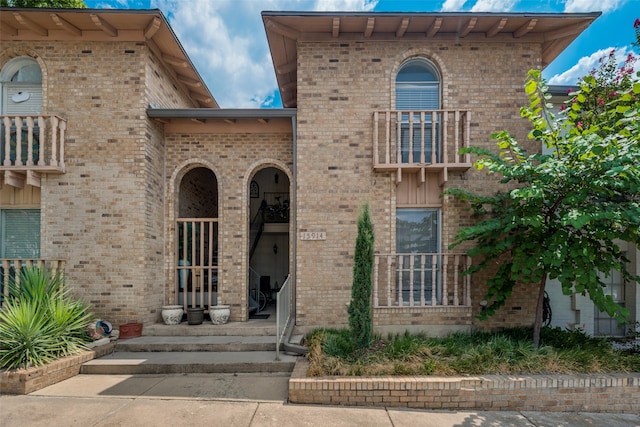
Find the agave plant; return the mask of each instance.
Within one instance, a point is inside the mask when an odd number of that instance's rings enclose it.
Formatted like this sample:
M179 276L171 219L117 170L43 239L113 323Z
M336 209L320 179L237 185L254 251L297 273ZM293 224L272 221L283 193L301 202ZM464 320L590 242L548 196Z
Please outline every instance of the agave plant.
M9 296L0 311L0 368L9 369L42 365L57 358L76 353L86 347L86 328L92 317L89 307L86 303L73 298L60 273L52 274L50 270L36 267L22 268L18 275L9 282Z

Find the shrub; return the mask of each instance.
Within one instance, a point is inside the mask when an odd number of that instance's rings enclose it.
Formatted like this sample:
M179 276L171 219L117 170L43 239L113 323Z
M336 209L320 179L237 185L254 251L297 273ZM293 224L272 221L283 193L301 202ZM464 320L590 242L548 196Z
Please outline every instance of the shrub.
M11 278L9 285L9 295L0 312L0 368L5 369L25 368L42 365L58 358L76 353L86 348L86 328L92 316L88 305L73 298L60 273L52 275L49 270L36 267L22 268L17 278Z
M368 348L371 344L372 322L371 304L372 284L374 233L368 203L362 207L358 220L358 231L355 248L351 299L348 310L349 318L349 324L355 346L361 350Z

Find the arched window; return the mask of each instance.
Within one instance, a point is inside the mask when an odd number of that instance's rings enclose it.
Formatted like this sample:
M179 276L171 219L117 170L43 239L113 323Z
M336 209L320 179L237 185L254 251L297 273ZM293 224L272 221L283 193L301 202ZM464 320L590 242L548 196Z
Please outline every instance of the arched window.
M2 114L30 115L35 114L40 114L42 109L42 72L40 66L34 59L27 57L21 57L13 59L7 63L0 73L0 83L2 95L1 102L1 110Z
M440 108L440 76L433 64L422 58L414 58L404 63L398 72L396 78L396 110L436 110Z
M439 136L439 115L431 112L440 109L440 75L432 63L422 58L413 58L402 64L396 76L396 110L408 111L402 114L400 139L401 162L413 164L427 164L439 162L440 150L438 146Z

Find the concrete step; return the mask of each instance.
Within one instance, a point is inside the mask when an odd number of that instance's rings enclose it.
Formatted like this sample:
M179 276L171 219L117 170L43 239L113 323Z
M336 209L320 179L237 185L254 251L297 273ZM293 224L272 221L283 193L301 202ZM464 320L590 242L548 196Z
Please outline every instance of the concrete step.
M271 351L275 353L276 347L276 337L267 335L251 336L228 336L145 336L117 341L116 347L116 351L127 352L192 352L196 351L205 352L226 352Z
M193 351L189 352L127 352L117 351L103 357L89 361L82 365L80 374L107 374L111 375L124 374L166 374L189 373L259 373L292 372L295 364L296 357L280 353L280 360L275 360L275 351L259 351L237 352L230 351L218 352Z
M276 336L276 325L274 321L255 320L247 322L232 322L222 325L214 325L209 322L206 322L200 325L188 325L185 321L178 325L152 324L149 325L145 324L142 330L142 336L247 336Z

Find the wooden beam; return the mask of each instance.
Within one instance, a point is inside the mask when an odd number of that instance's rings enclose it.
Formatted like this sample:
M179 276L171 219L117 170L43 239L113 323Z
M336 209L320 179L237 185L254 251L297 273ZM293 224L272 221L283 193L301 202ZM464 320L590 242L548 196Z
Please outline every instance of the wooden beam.
M477 23L477 17L471 17L465 24L459 33L459 37L463 38L467 36L475 27Z
M429 28L426 33L426 36L430 38L435 36L440 29L443 21L443 18L440 17L435 19L433 23Z
M264 124L268 124L269 120L270 119L259 118L258 121L259 123Z
M278 75L286 74L290 72L295 71L297 67L297 62L295 61L291 61L291 62L276 67L276 71Z
M410 22L410 18L406 17L404 18L403 18L400 24L400 25L396 31L396 38L402 38L406 32Z
M213 99L211 97L203 95L202 94L190 91L189 96L197 101L201 102L205 104L213 103Z
M145 39L151 39L156 33L160 27L161 23L161 21L158 17L154 17L148 24L145 29L143 34L144 34Z
M364 34L365 37L371 37L372 34L374 29L375 23L375 18L373 17L369 17L367 20L367 22Z
M508 21L508 18L502 18L494 25L492 27L485 35L489 38L493 37L499 33L506 25Z
M26 184L29 185L40 188L41 186L41 178L39 173L34 171L27 171L26 178Z
M231 125L236 123L238 121L235 119L224 119L224 122L228 124L232 124Z
M14 171L5 171L4 176L4 182L8 185L17 188L23 189L25 185L25 175Z
M191 118L191 121L197 124L204 124L206 123L206 119Z
M300 37L301 33L298 31L290 27L277 23L270 19L267 19L265 26L269 29L283 36L296 40Z
M338 17L334 17L332 23L332 35L335 39L336 38L339 36L340 30L340 18Z
M202 86L202 83L198 80L194 79L178 74L177 77L178 81L179 81L184 84L191 87L198 88Z
M166 54L162 54L162 59L169 64L177 67L181 67L185 68L188 67L188 63L185 59Z
M82 32L79 28L70 23L55 13L51 13L50 16L55 24L60 27L67 32L75 36L81 36Z
M513 33L514 38L519 38L525 35L532 30L533 30L536 25L538 21L538 19L536 18L532 18Z
M2 25L0 25L0 32L9 36L17 36L18 34L18 29L12 26L5 23L2 23Z
M21 13L17 12L13 12L13 14L18 23L29 29L31 31L39 35L44 36L48 36L48 30L40 25L24 17Z
M91 19L96 26L104 32L113 37L118 37L118 30L101 17L96 14L90 14Z

